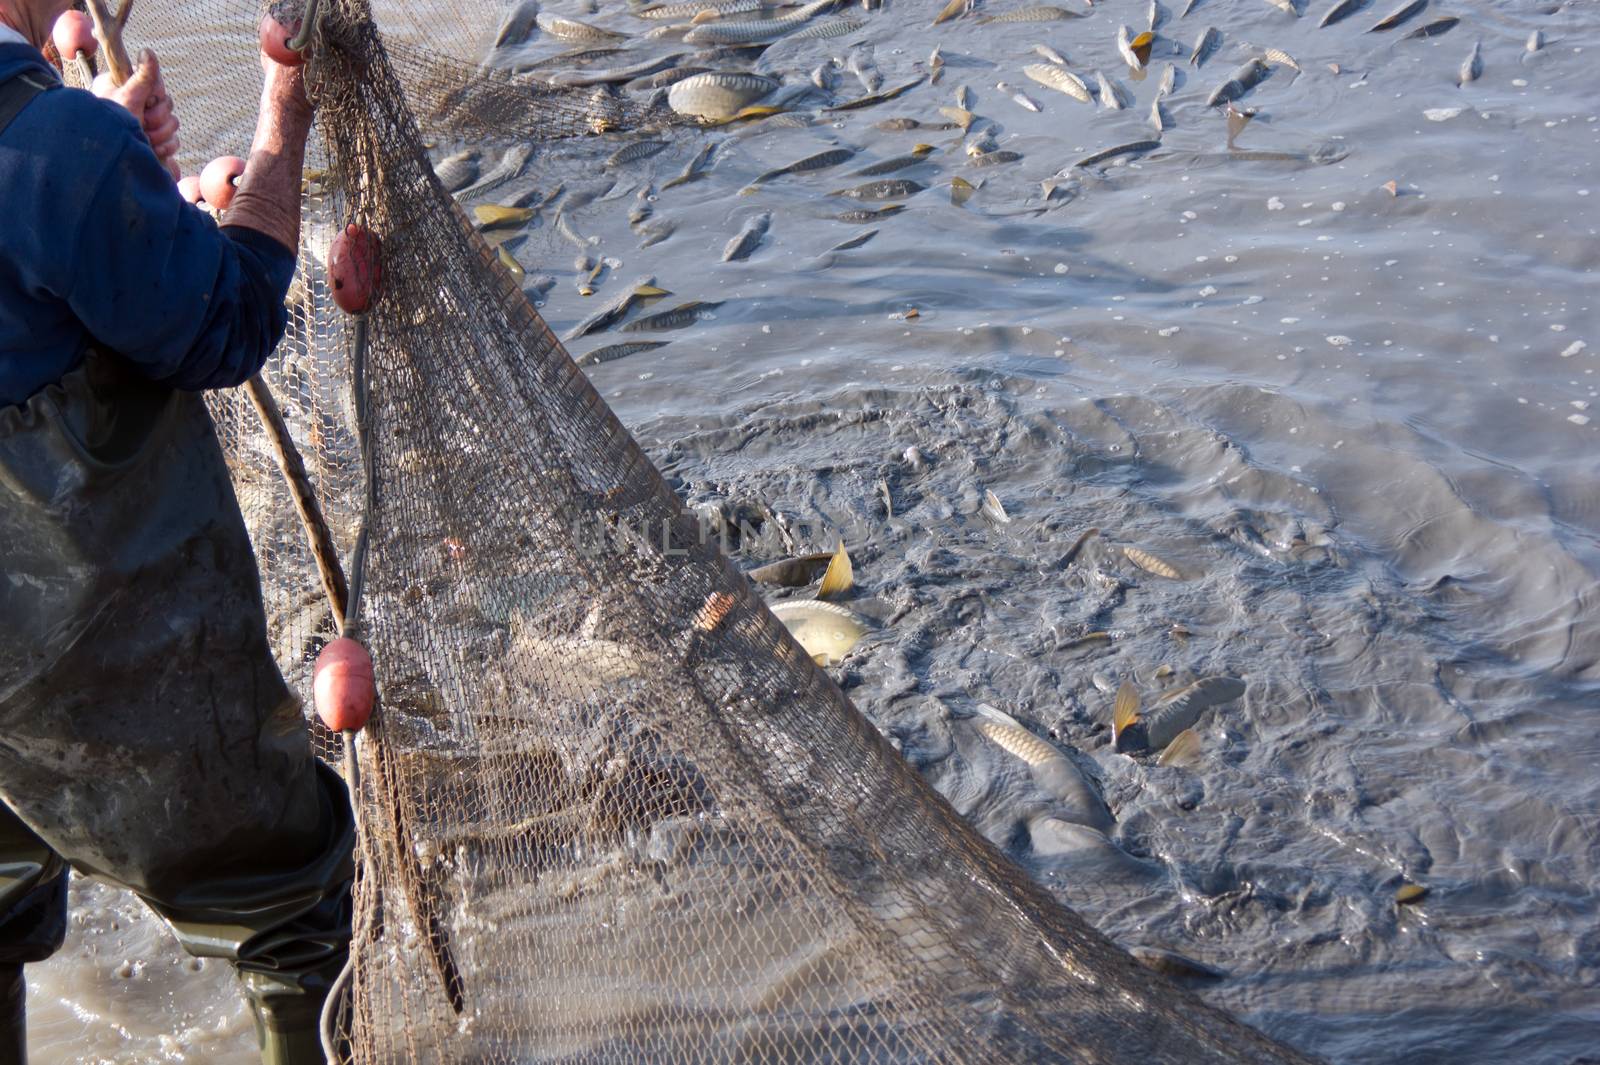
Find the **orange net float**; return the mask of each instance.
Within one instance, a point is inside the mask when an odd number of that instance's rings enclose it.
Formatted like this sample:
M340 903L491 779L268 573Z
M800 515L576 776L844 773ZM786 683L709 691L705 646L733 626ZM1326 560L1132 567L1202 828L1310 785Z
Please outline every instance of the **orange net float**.
M377 235L353 221L334 237L329 246L327 268L334 302L347 313L360 314L369 310L377 296L381 278L381 242Z
M326 644L317 657L313 673L313 694L316 713L325 726L336 733L359 730L367 724L375 706L375 675L372 661L366 649L354 639L339 637Z
M52 28L52 40L58 53L63 60L72 61L82 54L95 56L99 43L93 33L93 23L86 13L69 9L57 19Z
M238 156L223 156L209 162L202 170L199 176L199 188L204 201L219 211L225 210L231 202L237 189L237 181L245 173L246 161Z
M271 59L284 66L299 66L305 62L305 54L289 46L290 42L301 30L304 14L304 4L295 0L280 0L268 7L259 25L259 39L261 50Z

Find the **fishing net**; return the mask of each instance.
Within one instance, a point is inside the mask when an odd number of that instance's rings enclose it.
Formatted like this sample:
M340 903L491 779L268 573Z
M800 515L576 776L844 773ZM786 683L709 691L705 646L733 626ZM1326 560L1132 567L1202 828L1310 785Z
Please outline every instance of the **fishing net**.
M378 666L382 708L360 741L360 854L352 994L338 1020L357 1062L756 1062L1289 1061L1302 1060L1142 967L1058 903L968 826L899 756L801 649L664 481L541 320L513 274L435 177L428 151L457 140L482 147L607 133L671 121L661 109L609 86L549 87L481 63L507 13L495 0L417 2L372 13L367 0L327 0L309 79L319 110L304 203L305 233L288 334L264 372L303 455L356 592L360 630ZM156 48L182 105L188 173L211 154L244 149L254 120L257 7L249 0L164 5L144 0L126 28L130 45ZM313 559L253 408L239 395L219 394L212 405L256 546L280 666L306 692L314 652L335 629ZM351 319L331 304L323 260L331 233L353 220L382 237L383 292L370 314Z

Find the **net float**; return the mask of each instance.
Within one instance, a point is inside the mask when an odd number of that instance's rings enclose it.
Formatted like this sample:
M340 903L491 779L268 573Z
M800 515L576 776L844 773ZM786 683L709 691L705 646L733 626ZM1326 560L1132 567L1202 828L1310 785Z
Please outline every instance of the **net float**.
M259 41L262 52L277 63L286 66L299 66L305 62L305 54L289 47L289 42L300 32L303 19L303 4L290 0L281 0L269 6L259 25Z
M178 191L184 200L189 203L198 205L203 199L200 184L200 178L195 175L188 175L180 178L177 184Z
M204 200L218 211L225 210L231 202L236 191L238 180L245 170L245 160L236 156L224 156L213 160L203 168L199 177L199 189Z
M63 60L74 60L81 54L92 56L97 52L98 42L94 36L92 22L88 15L82 11L68 10L57 19L52 29L52 40L57 51Z
M330 242L327 264L334 302L347 313L360 314L368 310L377 296L381 277L381 242L377 236L358 223L350 223Z
M373 663L366 649L354 639L339 637L326 644L318 655L313 672L313 694L316 713L325 726L335 733L362 729L370 718L375 704L375 677Z

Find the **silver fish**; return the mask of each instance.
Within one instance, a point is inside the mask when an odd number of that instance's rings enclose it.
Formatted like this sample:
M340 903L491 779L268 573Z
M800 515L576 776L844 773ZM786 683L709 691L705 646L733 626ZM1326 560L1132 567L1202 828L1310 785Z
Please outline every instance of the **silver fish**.
M1189 57L1188 63L1193 66L1200 67L1216 48L1221 40L1221 34L1213 27L1208 27L1198 39Z
M685 79L710 72L710 68L695 66L671 67L655 74L637 78L623 85L623 90L631 92L654 92L661 89L665 89Z
M741 21L718 22L714 21L697 26L684 36L685 43L730 44L757 43L784 36L795 31L821 11L832 6L838 0L814 0L789 14L778 18Z
M1049 88L1055 89L1084 103L1093 103L1093 98L1086 84L1074 74L1064 68L1046 64L1029 64L1023 68L1023 73L1031 79Z
M1455 27L1461 20L1456 16L1446 16L1432 21L1411 31L1402 37L1402 40L1431 38L1442 35Z
M762 212L746 220L741 230L726 246L722 258L723 262L746 260L760 245L770 226L771 212Z
M1158 0L1151 0L1148 10L1147 21L1147 27L1149 31L1153 32L1165 21L1167 13Z
M980 24L1000 24L1055 21L1085 17L1089 13L1076 11L1054 6L1041 5L1010 11L1000 15L984 17L978 20Z
M1365 7L1370 0L1339 0L1323 17L1319 22L1319 28L1323 28L1341 21Z
M630 341L605 346L593 350L578 357L575 361L578 366L596 365L625 357L640 352L656 349L672 342L669 341Z
M549 84L562 87L578 87L634 81L676 66L685 57L685 53L674 53L656 59L626 67L595 71L568 71L559 73L549 78Z
M627 217L630 225L638 225L650 217L654 212L653 199L655 195L654 187L648 183L637 191L634 204L630 209Z
M435 172L446 191L453 193L467 187L477 178L479 171L479 156L475 149L467 149L445 158L435 168Z
M1428 0L1411 0L1393 11L1371 27L1367 32L1381 32L1393 29L1414 17L1426 8Z
M1176 88L1177 69L1175 64L1168 63L1158 83L1157 92L1157 97L1171 95Z
M663 190L680 186L699 179L703 175L716 149L716 143L706 143L687 164L681 173L663 184Z
M758 75L738 72L713 72L688 78L674 84L668 92L668 104L674 112L704 119L730 119L742 109L774 91L779 85L778 81Z
M1180 733L1196 724L1205 710L1217 705L1235 700L1245 693L1245 684L1235 677L1219 676L1200 680L1162 696L1133 723L1119 732L1114 743L1117 751L1125 753L1162 750Z
M1240 98L1247 93L1269 74L1270 70L1260 59L1254 58L1237 68L1229 80L1218 86L1208 97L1207 106L1214 107Z
M870 51L865 49L852 49L846 61L845 68L857 77L866 93L875 93L881 88L883 81L882 75L873 61Z
M582 22L540 12L535 20L539 28L552 36L566 40L593 42L623 40L624 35Z
M522 0L509 11L499 27L492 45L492 49L515 48L525 43L535 28L539 7L537 0Z
M1131 101L1131 97L1112 79L1107 77L1103 72L1096 70L1095 75L1101 106L1107 109L1122 110Z
M1458 86L1462 86L1469 82L1476 80L1482 74L1483 68L1481 53L1481 41L1475 42L1469 56L1463 62L1458 73Z
M996 84L997 89L1008 94L1012 100L1025 109L1037 113L1042 111L1041 105L1035 100L1026 94L1004 82L1000 82Z
M902 204L891 204L884 207L875 209L868 208L854 209L833 216L836 220L848 223L864 223L876 221L885 217L902 212L906 206Z
M632 12L636 17L653 20L691 18L707 10L718 17L768 10L771 6L768 0L689 0L689 2L653 5Z
M622 332L656 331L683 328L694 324L699 321L701 315L721 305L721 301L712 302L690 301L672 309L636 319L622 327Z
M794 162L765 172L753 179L752 185L764 184L784 175L809 172L824 169L844 163L856 155L856 150L849 148L835 148L806 157Z
M942 75L945 62L942 55L941 46L936 45L929 58L927 65L931 84L937 84Z
M1021 161L1023 157L1022 153L1011 150L1001 149L996 149L975 154L971 157L969 165L976 167L987 167L1012 163Z
M1135 71L1144 69L1146 60L1142 59L1135 50L1126 25L1120 25L1116 37L1117 47L1125 62Z
M1200 4L1200 0L1188 0L1183 10L1180 15L1180 18L1186 18L1191 11Z
M1286 52L1277 48L1265 48L1262 55L1263 61L1270 65L1277 66L1285 66L1300 73L1302 69L1296 60Z
M860 21L844 18L822 20L801 28L788 35L786 39L791 40L816 39L829 39L850 34L862 28L866 24Z
M603 162L604 169L611 170L656 155L670 146L667 141L640 141L621 147Z
M1085 168L1124 155L1143 154L1161 147L1159 140L1142 140L1107 148L1078 160L1073 166L1079 168Z
M1036 784L1071 809L1070 821L1102 831L1109 831L1114 825L1112 814L1104 799L1073 761L1052 745L1029 731L1009 715L987 704L978 704L978 714L971 721L980 734L1027 765Z
M624 317L639 299L652 297L640 295L641 290L646 293L654 292L655 276L647 275L639 279L625 292L609 304L580 322L562 336L564 341L571 341L608 328Z
M1266 0L1270 5L1280 10L1299 18L1299 12L1295 5L1294 0Z
M824 92L831 92L836 81L837 60L828 59L812 70L809 76L809 80L815 87Z
M1535 29L1529 35L1525 43L1525 51L1528 53L1535 53L1542 49L1544 45L1544 36L1541 30Z
M675 232L676 222L669 219L658 218L635 227L635 231L640 237L640 248L647 248L665 241Z
M846 189L836 190L829 195L865 200L897 199L914 195L924 190L928 187L914 180L904 179L888 179L872 182Z
M772 613L782 622L805 652L821 665L831 665L843 658L869 630L866 622L845 608L816 600L792 599L769 605Z
M836 252L858 248L870 241L878 234L879 230L872 229L840 242L829 249L829 252Z
M1158 135L1171 127L1170 119L1162 105L1161 99L1158 95L1152 102L1149 117L1150 124Z
M909 154L887 159L852 172L850 176L879 176L891 173L923 162L934 149L929 145L919 145Z
M1033 51L1050 62L1064 67L1068 65L1067 60L1063 55L1050 46L1043 44L1034 44Z

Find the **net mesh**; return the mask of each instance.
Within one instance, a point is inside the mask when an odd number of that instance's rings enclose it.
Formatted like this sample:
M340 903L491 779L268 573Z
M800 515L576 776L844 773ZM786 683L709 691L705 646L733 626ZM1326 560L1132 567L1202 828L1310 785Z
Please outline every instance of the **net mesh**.
M360 625L379 669L382 708L360 743L362 871L358 881L353 995L339 1020L355 1061L1285 1062L1303 1060L1136 963L1053 899L972 829L902 760L777 622L624 430L433 172L428 151L451 139L482 145L602 134L670 120L663 112L606 86L555 88L479 62L509 13L493 0L416 3L372 13L366 0L329 0L309 79L318 105L289 335L265 368L360 591ZM310 553L255 413L240 395L215 394L211 404L257 549L278 657L287 677L308 692L310 659L334 627ZM247 144L253 121L256 6L248 0L134 7L129 44L154 46L183 101L190 163ZM332 307L322 262L331 233L352 220L382 236L384 289L373 311L358 321Z

